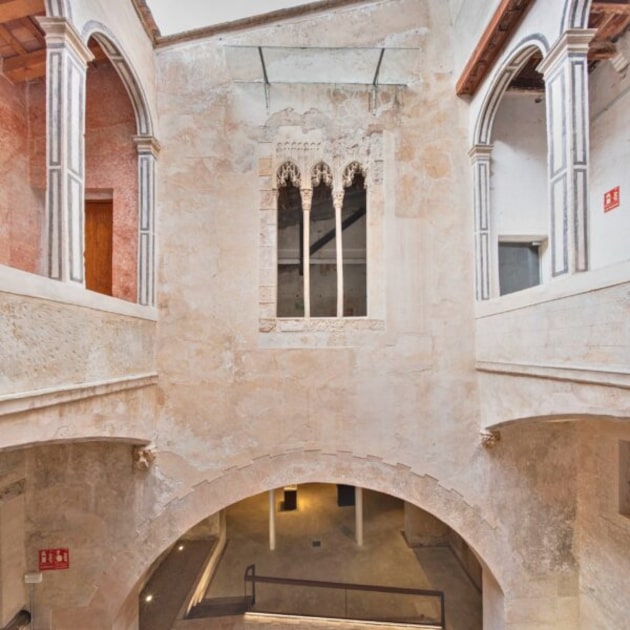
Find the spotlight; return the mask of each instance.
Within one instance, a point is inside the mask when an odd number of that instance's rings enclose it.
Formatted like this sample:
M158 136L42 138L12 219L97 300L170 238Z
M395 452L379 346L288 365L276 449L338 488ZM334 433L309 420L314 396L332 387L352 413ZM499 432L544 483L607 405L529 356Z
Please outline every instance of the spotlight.
M145 602L151 602L153 599L153 595L151 594L149 594L145 596Z

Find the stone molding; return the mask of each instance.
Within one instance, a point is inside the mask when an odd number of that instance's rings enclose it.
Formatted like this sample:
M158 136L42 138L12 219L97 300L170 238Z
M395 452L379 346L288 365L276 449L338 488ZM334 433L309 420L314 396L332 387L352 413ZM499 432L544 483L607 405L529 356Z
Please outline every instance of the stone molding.
M158 376L156 372L123 377L88 383L78 383L24 392L0 395L0 417L33 410L109 394L156 385Z
M596 385L626 389L630 389L630 370L619 368L612 370L607 370L594 366L584 367L542 364L525 364L477 360L476 369L482 372L565 381L583 384Z

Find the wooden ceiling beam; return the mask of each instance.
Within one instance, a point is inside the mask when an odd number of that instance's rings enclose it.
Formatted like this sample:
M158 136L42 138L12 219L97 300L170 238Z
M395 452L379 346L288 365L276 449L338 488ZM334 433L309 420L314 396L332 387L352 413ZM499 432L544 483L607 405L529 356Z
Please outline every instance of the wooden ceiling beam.
M0 37L4 38L6 41L16 54L21 55L26 54L27 52L22 45L12 34L7 28L0 24Z
M12 83L20 83L24 81L36 79L45 76L46 70L46 50L42 49L27 54L3 59L2 72Z
M9 0L11 1L0 4L0 23L10 22L9 21L23 18L40 13L44 13L45 11L44 0Z
M591 6L591 13L610 13L630 15L630 3L624 4L617 3L611 2L599 2L595 0L594 1Z
M473 95L487 74L509 39L529 8L533 4L533 0L502 0L483 33L473 53L469 59L456 86L456 94L461 95Z

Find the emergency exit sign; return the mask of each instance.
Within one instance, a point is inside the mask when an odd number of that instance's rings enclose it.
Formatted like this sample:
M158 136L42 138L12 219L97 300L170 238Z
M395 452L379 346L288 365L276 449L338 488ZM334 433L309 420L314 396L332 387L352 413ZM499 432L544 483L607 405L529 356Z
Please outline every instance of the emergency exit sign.
M608 212L620 206L620 186L617 186L604 194L604 212Z
M53 549L43 549L39 550L39 571L69 569L69 548L55 548Z

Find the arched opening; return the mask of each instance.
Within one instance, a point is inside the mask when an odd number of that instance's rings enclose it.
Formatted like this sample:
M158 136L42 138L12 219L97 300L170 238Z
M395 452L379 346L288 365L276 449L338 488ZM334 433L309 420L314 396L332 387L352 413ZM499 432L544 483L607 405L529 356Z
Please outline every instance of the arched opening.
M549 278L548 251L549 223L547 173L547 130L545 106L545 87L542 75L536 69L542 58L540 51L536 49L528 56L508 84L499 101L492 129L492 162L490 180L490 218L493 261L493 295L503 295L536 286Z
M92 37L88 43L95 57L87 69L85 149L86 159L85 212L85 264L86 288L95 291L130 301L135 301L137 294L138 225L138 188L137 151L134 141L136 130L136 119L133 107L126 90L116 70L96 39Z
M367 316L367 196L365 174L358 163L353 163L347 167L344 176L344 194L341 218L343 234L343 277L344 285L343 306L344 316Z
M0 143L2 147L0 162L0 264L40 275L45 272L44 255L46 172L46 90L45 73L46 63L45 36L36 18L45 14L44 0L0 12L0 55L2 59L2 70L0 74Z
M301 197L299 188L300 182L299 169L291 163L287 163L280 168L277 179L278 183L277 212L277 317L304 317L304 293L302 248L303 238L303 213Z
M338 278L337 255L337 237L335 213L332 190L332 177L329 166L321 162L314 170L313 185L312 205L309 217L310 223L310 293L311 315L315 317L333 317L337 315L337 298Z
M482 627L482 568L475 555L463 539L446 524L420 508L395 497L374 491L327 483L306 483L256 495L238 502L200 522L177 541L165 555L140 593L140 629L160 630L173 623L178 611L186 610L189 617L218 616L238 613L248 602L243 598L244 576L248 566L256 564L256 595L252 610L266 613L414 622L439 623L441 618L440 599L426 594L343 589L338 584L365 585L444 592L447 603L445 611L447 628L472 630ZM356 540L359 526L362 533L361 540ZM275 578L267 583L265 577Z

